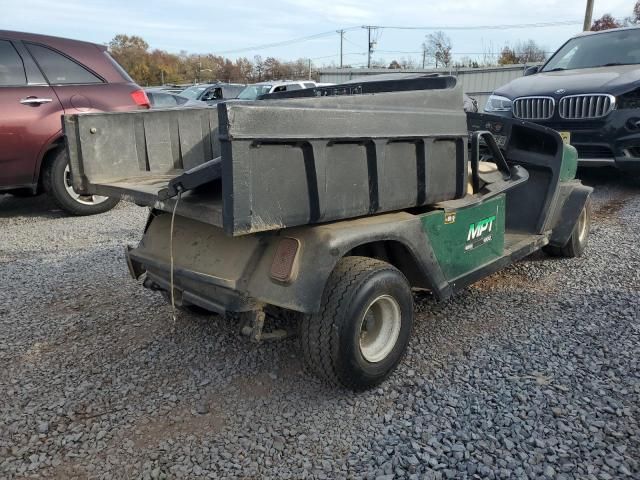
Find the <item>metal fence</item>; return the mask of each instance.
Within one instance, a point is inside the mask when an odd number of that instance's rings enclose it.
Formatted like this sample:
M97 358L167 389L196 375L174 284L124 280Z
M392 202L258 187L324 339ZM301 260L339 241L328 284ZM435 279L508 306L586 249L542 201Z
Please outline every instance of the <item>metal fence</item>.
M520 65L474 68L430 69L397 69L373 68L369 69L363 68L323 69L319 71L319 82L340 83L356 78L371 75L394 73L429 73L450 74L456 76L462 84L464 92L478 101L478 107L482 110L489 95L498 87L505 84L514 79L522 76L524 71L529 65Z

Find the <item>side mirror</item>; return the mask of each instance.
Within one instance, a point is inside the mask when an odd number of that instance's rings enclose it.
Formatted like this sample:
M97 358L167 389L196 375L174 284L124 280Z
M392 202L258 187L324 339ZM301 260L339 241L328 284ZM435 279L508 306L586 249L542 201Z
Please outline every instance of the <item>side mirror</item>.
M540 69L540 66L530 66L532 67L527 67L524 71L524 76L529 76L538 73Z

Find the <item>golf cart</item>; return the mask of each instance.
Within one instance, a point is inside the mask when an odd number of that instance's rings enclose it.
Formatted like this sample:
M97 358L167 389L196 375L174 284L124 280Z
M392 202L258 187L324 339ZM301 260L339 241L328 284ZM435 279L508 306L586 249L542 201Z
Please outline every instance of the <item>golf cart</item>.
M300 345L307 366L325 381L359 390L377 385L397 367L409 342L414 315L412 289L426 289L443 301L476 281L542 248L552 255L574 257L583 254L590 229L590 189L575 179L577 153L553 130L518 120L462 111L463 92L453 76L397 76L392 80L320 87L296 97L222 103L215 108L66 115L64 121L75 190L89 194L119 197L151 208L141 242L126 252L129 271L148 288L163 291L179 308L199 307L219 313L238 312L245 331L255 340L262 338L266 311L276 309L295 314L299 320Z

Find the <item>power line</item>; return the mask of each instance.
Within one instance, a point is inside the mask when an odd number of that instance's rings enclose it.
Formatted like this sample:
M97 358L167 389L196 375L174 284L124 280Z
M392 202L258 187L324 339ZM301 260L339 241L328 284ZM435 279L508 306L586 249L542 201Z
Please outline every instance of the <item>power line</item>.
M407 30L498 30L524 28L539 28L582 24L583 20L568 20L564 21L510 24L486 25L466 26L392 26L383 25L375 26L357 26L340 29L345 32L365 28L371 33L372 30L377 33L376 38L373 39L374 44L378 39L382 29ZM294 38L282 41L216 52L218 54L229 54L260 50L310 41L336 34L336 29L307 36Z
M318 57L314 57L310 59L312 60L317 60L329 58L336 58L340 56L340 54L330 54L332 55L327 55ZM367 53L359 52L347 52L343 53L343 56L355 56L353 55L361 56L365 56L366 54Z
M466 26L363 26L363 28L396 29L397 30L484 30L503 29L526 28L537 28L581 24L583 20L565 20L567 21L541 22L524 24L508 24L488 25Z
M386 54L422 54L424 50L416 51L405 51L383 50L378 50L377 53ZM488 52L451 52L452 55L482 55ZM554 51L546 51L542 53L549 54L554 53Z
M352 41L347 37L345 35L344 40L348 43L349 43L354 46L360 48L365 49L364 45L358 44Z
M220 55L223 54L239 53L249 51L271 48L280 46L284 46L295 43L299 43L317 39L336 34L335 30L323 32L303 37L300 37L273 43L258 45L236 49L217 52L215 53ZM359 27L353 27L342 29L346 31L352 30Z

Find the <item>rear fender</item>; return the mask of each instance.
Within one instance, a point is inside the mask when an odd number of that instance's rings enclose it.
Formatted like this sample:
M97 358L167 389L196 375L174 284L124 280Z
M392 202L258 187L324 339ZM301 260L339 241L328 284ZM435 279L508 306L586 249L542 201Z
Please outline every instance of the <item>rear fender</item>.
M304 299L300 306L306 311L315 312L320 308L321 295L329 276L340 259L348 255L362 255L374 257L391 263L404 273L413 287L428 288L439 298L447 298L451 292L419 217L403 212L363 218L351 221L338 222L311 228L294 229L282 232L283 235L299 239L301 247L297 277L292 285L296 290L294 297ZM250 284L253 288L251 294L256 293L259 286ZM391 257L387 256L390 252L395 252Z
M227 237L220 228L176 216L174 232L174 250L176 282L200 297L223 304L220 289L247 300L246 304L270 304L306 313L318 312L326 282L339 260L346 255L359 254L356 249L382 242L394 242L403 247L397 251L406 252L412 258L396 262L399 269L405 271L413 286L429 288L439 299L450 295L450 288L438 264L419 217L402 212L310 227L302 227L236 237ZM155 215L155 211L150 217L145 235L139 246L128 253L137 277L146 269L166 284L169 274L170 214ZM271 274L280 242L285 238L295 238L299 245L291 273L286 281L279 281ZM407 264L417 273L407 272ZM232 311L232 305L225 305Z

